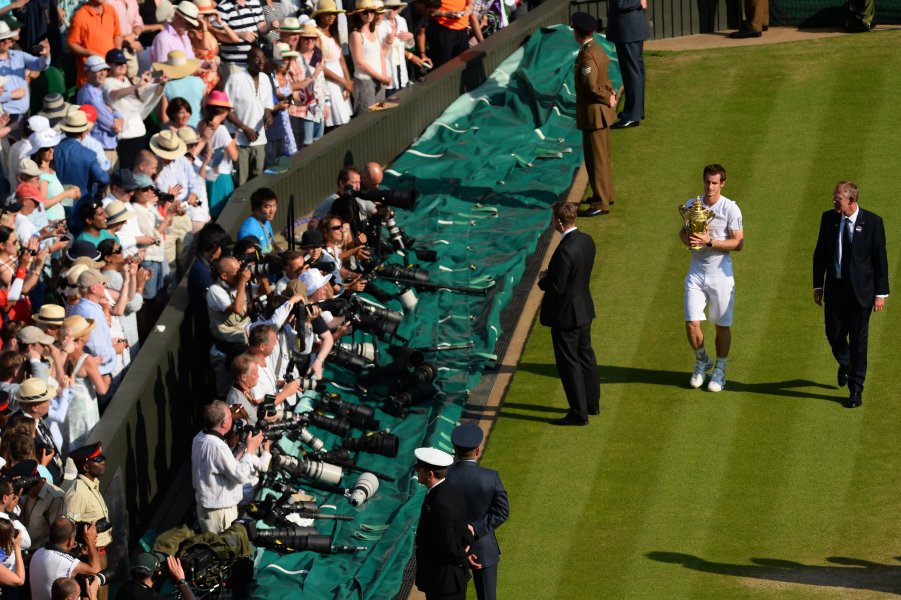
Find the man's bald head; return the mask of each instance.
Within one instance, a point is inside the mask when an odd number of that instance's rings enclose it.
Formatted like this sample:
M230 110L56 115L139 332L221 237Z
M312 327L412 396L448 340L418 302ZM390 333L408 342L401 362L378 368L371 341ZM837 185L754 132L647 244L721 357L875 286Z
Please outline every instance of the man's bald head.
M363 186L365 190L375 189L383 182L383 171L381 165L376 162L370 162L365 165L363 176Z

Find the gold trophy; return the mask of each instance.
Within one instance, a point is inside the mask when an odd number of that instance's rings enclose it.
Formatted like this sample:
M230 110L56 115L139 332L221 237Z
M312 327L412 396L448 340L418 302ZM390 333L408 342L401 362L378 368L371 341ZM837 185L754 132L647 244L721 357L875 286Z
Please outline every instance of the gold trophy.
M679 211L683 219L683 229L689 234L698 233L700 234L707 233L709 223L714 219L715 215L714 211L705 209L700 197L697 195L695 200L689 208L682 204L679 205ZM700 245L691 245L690 249L694 251L703 249L706 246Z

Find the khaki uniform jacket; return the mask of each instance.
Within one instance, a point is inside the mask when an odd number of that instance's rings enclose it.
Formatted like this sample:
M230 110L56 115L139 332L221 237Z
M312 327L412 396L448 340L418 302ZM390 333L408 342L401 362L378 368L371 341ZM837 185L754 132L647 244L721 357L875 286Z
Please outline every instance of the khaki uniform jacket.
M65 493L61 489L49 482L45 482L36 496L32 498L26 494L20 498L20 505L22 512L21 517L32 539L32 548L35 550L46 545L49 540L50 525L58 518L64 515L64 501Z
M73 486L65 494L65 508L67 516L73 520L79 522L95 523L104 518L109 519L108 509L99 488L99 480L92 480L79 473ZM111 543L111 530L103 533L98 533L96 546L101 549Z
M588 131L606 128L616 121L616 110L609 106L609 101L614 92L608 73L608 59L602 47L590 39L580 50L575 62L576 115L577 129L584 131Z

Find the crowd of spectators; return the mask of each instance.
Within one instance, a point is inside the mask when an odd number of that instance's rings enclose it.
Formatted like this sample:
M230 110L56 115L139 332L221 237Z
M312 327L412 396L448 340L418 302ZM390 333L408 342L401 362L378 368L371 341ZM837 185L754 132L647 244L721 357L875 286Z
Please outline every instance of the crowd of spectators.
M279 204L274 192L261 187L251 197L253 212L232 243L216 221L235 188L401 90L429 70L509 23L520 0L386 0L282 0L186 0L174 5L167 0L0 0L0 499L0 583L4 597L15 597L29 566L32 598L105 597L105 587L83 578L78 593L70 577L98 573L106 566L105 548L114 536L99 487L106 461L99 444L86 444L180 276L188 273L190 299L201 346L208 348L217 384L216 394L250 419L275 419L298 401L299 376L321 377L323 364L337 340L354 332L346 318L317 308L317 301L358 293L367 285L360 266L372 250L358 224L378 207L360 200L357 215L335 213L331 204L350 191L376 187L382 179L378 164L339 172L337 193L324 200L295 251L278 247L271 223ZM268 444L253 436L223 450L212 432L228 432L232 412L214 403L204 413L206 428L195 443L195 484L201 528L216 532L229 524L236 504L250 497L260 472L268 465ZM249 265L264 263L278 255L278 275L252 275ZM275 396L275 413L257 414L268 395Z

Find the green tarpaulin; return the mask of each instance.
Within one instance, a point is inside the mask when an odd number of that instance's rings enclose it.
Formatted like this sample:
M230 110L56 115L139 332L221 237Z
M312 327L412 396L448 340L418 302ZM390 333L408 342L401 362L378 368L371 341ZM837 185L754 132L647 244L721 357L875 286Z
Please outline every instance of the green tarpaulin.
M358 464L396 477L396 483L383 482L374 498L357 509L341 496L319 495L323 504L336 506L336 512L356 516L353 522L316 521L320 533L334 535L335 543L366 545L368 551L347 555L320 555L309 552L280 555L267 550L257 556L255 598L298 598L383 599L392 597L400 586L403 569L410 556L424 490L412 477L413 449L426 445L451 451L449 436L484 368L492 366L492 352L501 333L500 315L549 221L548 207L567 189L582 159L580 133L575 129L574 112L573 63L578 49L569 28L561 26L538 31L497 69L483 86L455 101L386 172L385 186L392 189L415 187L421 194L413 214L398 209L398 221L416 241L415 247L437 250L437 262L420 264L434 282L452 285L490 288L487 295L468 295L447 291L418 291L418 306L406 314L397 334L410 340L410 347L427 348L472 344L471 348L425 353L440 368L436 382L441 394L433 402L400 420L378 411L377 416L401 441L399 457L392 459L370 454L358 454ZM351 373L334 367L328 377L346 388L354 379ZM611 76L617 89L621 83L612 45L598 37L611 57ZM339 438L311 427L330 447L340 447ZM360 396L346 389L341 392L345 400L358 401ZM342 485L351 487L358 474L346 473ZM396 264L416 262L412 253L407 262L400 254L390 260ZM399 291L393 283L377 282L384 290ZM384 531L367 531L369 525L388 525ZM386 308L403 311L398 301L390 301ZM297 453L297 448L283 441L284 449Z

